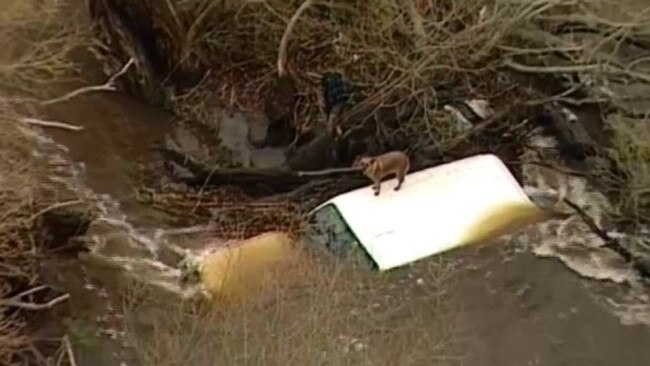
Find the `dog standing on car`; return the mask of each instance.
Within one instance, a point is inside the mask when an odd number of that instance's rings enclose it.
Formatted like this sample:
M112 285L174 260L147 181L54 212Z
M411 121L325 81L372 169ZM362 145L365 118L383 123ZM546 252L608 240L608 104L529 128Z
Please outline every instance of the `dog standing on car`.
M381 183L384 178L393 174L397 179L398 183L394 190L397 191L401 188L410 167L410 163L408 155L401 151L393 151L371 157L362 157L356 160L352 167L359 168L361 172L373 181L374 196L378 196L380 193Z

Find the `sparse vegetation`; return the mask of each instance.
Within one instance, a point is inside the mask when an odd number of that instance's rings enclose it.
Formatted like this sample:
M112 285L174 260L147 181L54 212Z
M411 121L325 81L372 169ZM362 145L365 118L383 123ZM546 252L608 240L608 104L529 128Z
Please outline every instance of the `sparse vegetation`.
M618 205L617 210L621 216L632 220L635 225L650 224L650 131L647 127L648 120L638 120L616 116L616 120L610 121L610 125L613 130L612 146L609 150L609 156L620 171L620 177L612 176L610 181L611 187L617 190L616 201Z
M233 365L263 364L276 365L418 365L423 364L462 365L464 350L457 318L459 314L451 300L452 266L444 261L429 261L383 276L342 263L324 262L323 257L306 254L305 258L272 274L262 291L244 298L242 302L227 304L181 304L147 295L142 288L134 287L126 297L125 310L130 335L135 343L142 364L167 366L228 364Z
M61 20L61 7L57 1L1 0L0 5L0 46L2 50L0 57L0 327L0 365L31 364L48 359L50 355L42 355L28 329L29 322L37 312L46 311L67 299L67 295L54 292L46 286L42 286L38 273L39 257L47 255L49 246L63 244L51 242L52 235L48 231L42 216L59 208L81 204L75 195L60 184L50 181L48 175L50 171L47 158L37 153L37 142L22 128L28 128L20 123L21 113L34 112L34 98L45 96L53 82L63 81L75 67L67 57L71 50L81 44L81 32Z
M20 97L42 98L52 91L52 87L57 83L68 80L78 71L69 56L74 49L88 44L87 34L81 23L62 22L70 8L67 3L52 0L38 1L1 0L0 4L3 10L0 14L0 43L4 47L0 59L0 84L6 100L6 93L12 93L10 101Z
M38 274L39 260L48 256L51 250L67 243L55 241L61 239L44 218L53 212L68 207L83 208L84 202L72 192L62 185L49 180L48 160L33 153L38 150L36 141L26 135L19 127L17 120L5 114L0 120L0 199L0 326L3 330L0 340L0 363L8 365L24 362L32 362L43 357L33 343L39 340L31 337L28 326L30 321L37 312L47 311L67 300L69 295L56 292L43 285Z
M618 115L608 121L611 129L611 146L606 153L607 158L600 167L603 173L598 181L610 195L613 205L612 209L609 215L627 235L620 241L629 248L632 254L645 262L645 266L650 265L650 241L647 236L650 223L650 130L647 118L639 119L628 118Z

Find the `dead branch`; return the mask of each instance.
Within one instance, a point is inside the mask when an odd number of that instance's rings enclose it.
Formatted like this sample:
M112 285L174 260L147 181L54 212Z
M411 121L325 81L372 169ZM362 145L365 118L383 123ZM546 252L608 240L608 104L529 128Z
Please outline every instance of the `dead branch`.
M30 217L29 221L32 221L46 213L51 211L54 210L67 207L76 205L81 204L84 202L81 200L75 199L77 200L73 200L58 202L42 209L34 214Z
M4 271L0 271L0 276L18 278L22 277L27 279L30 277L27 273L17 266L7 263L0 262L0 269L4 269Z
M296 11L290 19L286 27L280 42L279 48L278 50L277 67L278 76L281 77L287 73L286 69L287 51L289 38L292 32L295 25L302 14L311 6L314 1L312 0L305 0Z
M531 66L518 63L511 60L507 60L503 62L503 66L507 67L515 71L525 73L543 73L547 74L568 73L576 73L594 71L598 69L601 66L597 64L579 65L551 66Z
M496 47L500 50L508 52L509 56L537 55L551 54L556 53L562 53L579 52L583 50L585 46L558 46L552 47L530 48L523 48L505 45L503 45Z
M619 254L625 260L629 263L643 276L650 279L650 270L641 264L634 254L622 245L615 239L609 235L606 231L599 227L591 216L589 216L585 210L577 204L566 198L562 200L578 214L579 214L585 224L605 242L605 247L610 249Z
M495 123L499 121L506 116L514 111L521 106L521 103L516 103L508 106L493 114L488 118L456 137L448 141L444 144L443 151L451 150L464 141Z
M643 73L620 68L609 65L601 64L571 65L555 66L533 66L521 64L511 60L507 60L502 63L502 65L518 72L527 73L552 74L563 73L572 73L591 72L599 70L605 74L620 76L625 76L645 82L650 83L650 75Z
M130 67L134 64L135 60L134 58L130 58L124 66L116 73L109 78L104 84L100 85L84 87L74 90L60 97L55 98L51 99L41 102L42 105L50 105L62 102L67 101L80 95L93 92L104 91L116 91L115 81L124 74L125 74Z
M331 175L341 173L347 173L351 172L360 171L360 168L346 167L348 168L337 168L327 169L315 171L299 171L295 174L300 177L314 176L319 177Z
M66 300L71 296L68 294L64 294L46 303L41 304L31 303L21 301L13 299L6 299L0 300L0 306L21 308L26 310L35 311L49 309Z
M8 299L0 299L0 306L10 307L14 307L32 311L36 311L40 310L49 309L62 302L68 299L70 296L69 294L65 294L55 298L46 303L41 304L26 302L22 301L21 298L48 288L48 286L43 285L27 290Z
M76 363L74 354L71 342L68 335L63 336L63 343L64 343L70 364L70 366L74 366L78 365Z
M585 85L584 81L583 83L576 84L564 91L555 95L545 98L535 100L527 101L522 104L532 107L537 106L541 106L550 103L562 101L566 100L568 96L576 92Z
M11 298L18 298L30 295L34 293L39 292L48 288L49 287L45 285L41 285L25 291Z
M72 131L80 131L85 128L82 126L74 125L61 122L53 121L49 121L33 118L25 117L18 120L21 122L27 124L61 129Z

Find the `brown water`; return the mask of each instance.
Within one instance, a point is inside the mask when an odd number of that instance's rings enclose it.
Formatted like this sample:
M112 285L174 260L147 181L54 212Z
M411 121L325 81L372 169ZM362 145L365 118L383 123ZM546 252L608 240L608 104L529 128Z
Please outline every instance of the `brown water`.
M460 276L459 290L471 339L468 365L485 366L545 365L572 366L647 365L650 360L650 330L644 325L623 326L618 318L604 309L592 295L590 287L602 285L588 281L577 276L555 259L542 259L527 253L508 258L496 248L487 248L470 256L468 265L476 266L473 272Z

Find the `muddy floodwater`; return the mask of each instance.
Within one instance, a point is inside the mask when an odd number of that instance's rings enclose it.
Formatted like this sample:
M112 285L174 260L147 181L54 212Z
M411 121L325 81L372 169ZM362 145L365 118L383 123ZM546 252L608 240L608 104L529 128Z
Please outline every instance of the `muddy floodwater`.
M650 327L639 322L628 322L605 305L620 301L620 293L625 293L625 285L594 281L580 276L554 257L536 257L531 250L511 250L497 244L475 249L464 249L443 256L457 269L449 296L459 310L462 332L467 339L467 358L463 364L481 366L517 366L538 365L569 366L650 365ZM140 103L118 93L86 95L52 109L52 119L83 126L84 130L78 132L47 130L46 134L68 149L68 157L80 167L82 183L96 195L106 195L107 203L120 204L113 209L126 221L146 234L168 225L159 215L134 200L134 191L138 184L142 166L155 163L156 155L153 149L167 139L184 133L171 115ZM136 363L123 343L122 322L119 306L111 302L111 295L102 289L103 285L85 276L88 270L71 261L45 264L43 272L54 282L72 294L71 311L79 317L69 328L80 335L87 329L98 337L79 353L78 365L118 365L122 362L131 365ZM134 256L115 247L115 255Z

